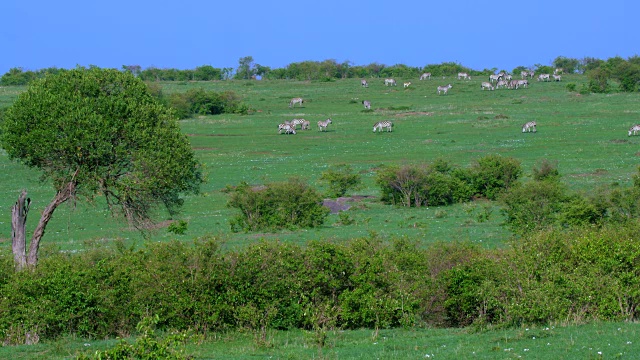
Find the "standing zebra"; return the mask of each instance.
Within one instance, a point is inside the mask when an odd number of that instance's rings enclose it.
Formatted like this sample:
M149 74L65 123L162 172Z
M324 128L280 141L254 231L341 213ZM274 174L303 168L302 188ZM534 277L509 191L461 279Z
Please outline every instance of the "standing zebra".
M635 135L639 132L640 132L640 124L635 124L637 125L634 125L629 129L628 136Z
M537 79L537 81L550 81L550 75L548 74L540 74Z
M367 88L368 88L368 82L364 79L362 79L361 82L361 86Z
M524 79L528 77L529 73L528 71L521 71L521 79Z
M292 121L291 119L290 125L295 129L296 129L298 124L299 125L302 127L303 123L307 120L303 119L294 119Z
M449 89L453 87L451 86L453 85L449 84L446 86L438 86L437 91L437 92L439 96L441 92L444 92L445 96L446 95Z
M328 125L332 123L332 122L331 118L329 118L323 121L318 121L319 132L320 131L324 131L326 130Z
M487 82L482 82L481 87L483 91L486 88L490 90L494 90L494 86L491 83Z
M554 79L554 80L559 82L560 80L561 82L561 75L558 75L554 74L552 75Z
M518 86L521 86L527 88L529 84L527 79L522 79L524 80L518 80Z
M407 82L403 83L404 88L408 88L412 83L410 82Z
M305 119L301 125L301 129L304 130L309 130L310 128L310 122L306 120Z
M379 130L379 132L382 132L383 128L386 128L388 133L392 131L393 123L390 121L386 120L384 121L376 122L373 127L373 132L377 132L375 131Z
M285 134L296 134L295 128L292 125L283 123L284 124L279 124L278 129L279 127L279 134L282 134L282 130L283 132L284 130Z
M419 80L431 79L431 73L429 72L425 73L424 73L420 76Z
M294 106L295 106L296 102L298 105L299 103L301 107L304 101L302 98L292 98L289 105L290 108Z
M363 104L365 109L370 109L371 107L371 102L368 100L363 100L362 103Z
M397 86L396 81L395 79L390 78L386 78L384 81L385 86L389 86L389 85L393 86Z
M492 82L501 80L502 76L500 75L491 74L489 77L489 81Z
M457 75L458 80L462 79L460 78L469 80L472 78L467 74L469 73L463 72L459 72Z
M526 123L522 126L522 131L523 133L528 132L534 132L534 134L537 130L536 129L536 125L537 125L535 121L531 121Z

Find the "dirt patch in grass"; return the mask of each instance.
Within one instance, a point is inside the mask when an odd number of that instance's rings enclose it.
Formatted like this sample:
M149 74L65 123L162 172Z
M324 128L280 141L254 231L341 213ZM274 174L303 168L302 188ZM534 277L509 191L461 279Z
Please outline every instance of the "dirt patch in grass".
M374 196L353 196L349 197L342 197L335 199L323 199L323 206L328 207L333 215L343 211L347 210L351 208L353 204L369 198L374 198Z
M419 115L428 116L433 116L434 114L434 112L404 112L406 113L402 113L394 115L396 117L417 116Z
M589 173L585 173L573 174L569 176L571 177L581 177L598 176L602 176L608 173L609 172L605 169L597 169L594 171Z

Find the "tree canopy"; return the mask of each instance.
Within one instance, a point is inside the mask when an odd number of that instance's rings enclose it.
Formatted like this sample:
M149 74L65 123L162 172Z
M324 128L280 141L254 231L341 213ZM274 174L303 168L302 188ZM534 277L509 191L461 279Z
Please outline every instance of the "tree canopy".
M43 179L51 181L57 193L56 198L59 204L78 194L91 198L103 194L111 210L138 225L151 220L156 209L165 208L173 215L182 203L181 194L197 192L202 181L201 168L186 136L181 133L173 112L158 102L150 93L146 84L129 73L113 69L77 68L35 80L5 113L0 135L1 144L10 158L42 171Z

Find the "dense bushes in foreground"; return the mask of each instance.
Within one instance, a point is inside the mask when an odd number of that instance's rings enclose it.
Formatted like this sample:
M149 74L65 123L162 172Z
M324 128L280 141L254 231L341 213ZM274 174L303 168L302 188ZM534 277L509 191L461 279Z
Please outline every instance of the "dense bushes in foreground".
M425 249L404 238L386 242L375 237L355 239L348 243L312 242L303 247L275 242L261 242L240 250L222 252L216 239L199 239L194 245L175 242L149 244L141 249L99 249L81 254L56 253L42 258L37 270L14 273L9 257L2 258L0 276L0 336L5 343L23 343L26 333L37 333L41 339L68 334L96 338L126 335L135 332L136 323L146 316L159 315L158 329L193 330L203 332L240 328L251 329L396 327L420 325L437 326L458 326L491 324L506 325L591 320L633 320L640 316L640 226L635 221L621 226L540 232L516 241L508 249L486 250L463 243L438 244Z

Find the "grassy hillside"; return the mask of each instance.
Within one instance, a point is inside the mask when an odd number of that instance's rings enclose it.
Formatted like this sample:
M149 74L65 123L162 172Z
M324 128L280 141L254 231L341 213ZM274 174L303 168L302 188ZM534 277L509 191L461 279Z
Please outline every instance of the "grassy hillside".
M583 75L566 75L561 82L531 82L529 89L482 91L479 84L487 79L458 80L453 78L425 80L398 79L399 87L385 87L382 79L369 79L369 88L361 88L359 78L328 82L268 81L232 81L197 83L162 83L164 93L181 92L198 87L208 90L232 90L242 95L254 112L249 115L204 116L181 121L182 130L188 134L198 157L206 166L207 180L200 195L187 198L181 218L189 223L186 235L169 234L162 225L148 236L158 241L177 238L185 241L211 233L226 238L228 246L238 246L263 238L302 243L310 239L347 239L375 232L386 237L404 236L417 237L426 244L438 240L469 240L491 247L500 246L509 234L501 225L502 219L498 207L486 201L439 208L401 209L379 203L376 198L379 191L374 182L376 168L382 164L428 163L440 157L465 168L475 159L494 152L520 160L527 177L537 159L556 160L564 181L573 189L587 191L601 185L615 183L626 186L637 167L639 137L627 137L627 128L639 121L640 96L626 93L582 95L566 91L566 83L573 82L579 86L587 80ZM348 211L356 224L340 227L334 214L322 228L305 231L251 234L231 234L228 221L234 210L226 207L226 195L219 190L243 181L253 184L284 180L297 175L321 189L320 174L330 166L346 162L362 174L365 187L354 194L367 196ZM142 243L143 237L123 223L111 218L101 203L87 204L81 200L59 209L50 223L43 246L57 245L64 250L77 251L95 243L123 239L129 243ZM51 185L38 182L39 173L8 160L3 151L0 155L2 171L0 186L0 247L9 248L10 208L22 188L26 188L33 202L27 229L34 229L37 215L54 195ZM277 125L283 121L301 117L311 121L311 129L292 135L278 135ZM5 87L0 90L0 106L9 105L24 87ZM379 120L392 120L395 124L393 133L372 133L372 125ZM523 134L520 126L531 119L538 122L538 132ZM315 123L328 118L334 120L326 132L319 132ZM291 97L304 97L303 107L288 108ZM454 85L447 95L437 95L436 88L449 83ZM373 110L365 111L361 100L371 100ZM414 84L405 89L401 83L409 80ZM488 212L489 221L479 221Z

